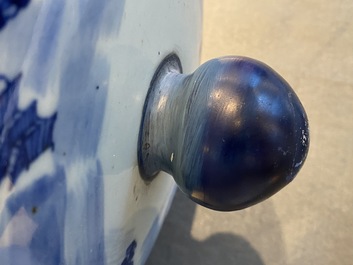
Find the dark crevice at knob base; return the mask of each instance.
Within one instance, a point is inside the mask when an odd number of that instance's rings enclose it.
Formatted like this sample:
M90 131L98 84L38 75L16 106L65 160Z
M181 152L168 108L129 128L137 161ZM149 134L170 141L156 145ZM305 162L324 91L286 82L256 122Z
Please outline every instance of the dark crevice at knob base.
M162 158L163 156L161 148L162 141L165 136L162 129L166 126L163 122L163 105L169 96L168 88L163 87L163 80L168 73L182 74L182 67L180 59L175 53L171 53L162 61L155 72L150 84L143 109L142 117L138 141L138 159L139 171L142 178L147 183L153 180L160 171L163 170L170 174L173 174L167 168L163 168L163 163Z

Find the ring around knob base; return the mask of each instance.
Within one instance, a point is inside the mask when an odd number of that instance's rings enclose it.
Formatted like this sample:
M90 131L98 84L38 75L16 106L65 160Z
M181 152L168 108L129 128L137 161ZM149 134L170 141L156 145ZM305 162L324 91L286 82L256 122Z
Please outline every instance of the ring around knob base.
M145 102L138 143L138 160L141 176L147 182L151 182L159 171L164 171L172 175L180 189L193 200L202 205L212 209L223 211L239 210L260 202L269 197L291 182L305 161L309 145L309 132L306 114L297 96L285 80L272 69L259 61L243 57L225 57L211 60L201 66L191 75L182 74L180 60L173 54L165 58L158 68L154 76Z
M182 74L182 66L179 57L174 53L167 56L160 64L154 74L151 81L144 105L138 141L138 157L139 171L142 178L147 183L153 180L160 171L164 171L170 174L172 174L171 170L167 167L163 161L165 150L168 145L165 138L168 137L166 130L170 126L165 119L169 118L165 116L165 106L170 96L171 89L165 81L166 76L171 75L178 75Z

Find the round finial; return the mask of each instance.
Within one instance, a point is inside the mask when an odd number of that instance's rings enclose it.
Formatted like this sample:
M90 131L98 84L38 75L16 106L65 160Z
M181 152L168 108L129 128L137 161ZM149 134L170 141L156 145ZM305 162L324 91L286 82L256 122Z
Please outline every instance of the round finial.
M158 172L162 170L172 175L181 190L197 203L212 209L224 211L238 210L252 205L269 197L281 189L293 179L303 164L307 154L309 145L309 133L307 117L299 99L286 81L270 67L258 61L243 57L225 57L211 60L199 67L193 74L187 75L182 74L181 63L176 55L170 55L163 61L152 80L150 89L146 99L141 125L138 148L138 159L141 176L147 182L151 181Z

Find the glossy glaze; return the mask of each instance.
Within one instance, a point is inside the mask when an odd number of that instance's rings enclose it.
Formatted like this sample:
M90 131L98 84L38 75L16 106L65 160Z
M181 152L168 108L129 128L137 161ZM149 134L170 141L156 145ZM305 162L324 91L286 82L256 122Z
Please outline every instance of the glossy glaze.
M268 66L253 59L241 57L226 57L212 60L202 65L191 75L182 74L177 57L173 55L165 59L152 82L151 89L146 101L144 116L141 126L139 153L140 173L146 181L151 181L160 170L167 172L172 175L182 191L195 201L209 208L224 211L237 210L250 206L267 198L291 182L303 164L307 154L309 143L309 132L306 114L296 94L284 79Z
M173 181L168 178L160 178L147 186L138 175L136 156L136 147L143 104L149 85L150 79L163 56L173 51L178 53L186 69L192 70L199 62L201 30L201 8L200 1L82 0L78 1L10 0L0 0L0 219L0 264L115 264L143 264L153 244L172 198L175 187Z

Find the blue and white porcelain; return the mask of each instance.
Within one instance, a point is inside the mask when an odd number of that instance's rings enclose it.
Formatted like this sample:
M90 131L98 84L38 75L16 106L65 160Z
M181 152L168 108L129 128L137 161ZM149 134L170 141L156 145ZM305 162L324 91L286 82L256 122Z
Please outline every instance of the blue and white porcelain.
M174 193L173 179L162 174L147 186L139 176L136 155L138 134L144 100L153 74L161 60L171 52L178 54L186 72L190 72L198 66L199 59L202 5L200 1L129 0L0 0L0 246L0 264L66 265L77 264L143 264L153 244Z

